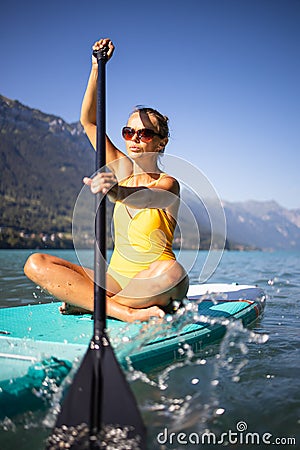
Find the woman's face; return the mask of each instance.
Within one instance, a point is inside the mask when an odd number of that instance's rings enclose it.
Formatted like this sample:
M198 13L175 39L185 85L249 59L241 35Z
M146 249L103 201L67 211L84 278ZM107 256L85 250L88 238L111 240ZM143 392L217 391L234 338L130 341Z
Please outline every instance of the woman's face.
M131 140L125 141L128 154L132 159L139 157L145 153L157 153L163 149L165 145L165 139L155 134L152 139L148 142L143 142L136 133ZM157 133L159 132L157 125L156 118L153 116L142 113L137 111L132 114L127 122L127 126L137 131L145 128L150 129Z

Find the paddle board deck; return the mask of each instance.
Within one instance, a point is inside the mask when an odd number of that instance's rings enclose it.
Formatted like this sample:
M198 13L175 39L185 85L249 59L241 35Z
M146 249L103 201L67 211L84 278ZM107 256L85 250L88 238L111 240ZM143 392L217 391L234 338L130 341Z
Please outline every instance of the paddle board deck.
M158 367L167 365L184 358L186 352L182 351L182 346L187 343L196 354L204 347L221 339L227 330L223 319L241 320L246 327L254 321L263 313L265 296L263 290L254 286L230 284L203 284L190 286L184 309L168 320L168 316L162 323L153 322L145 323L126 323L113 319L107 319L107 331L118 360L123 367L128 367L128 362L137 370L150 371ZM81 359L85 353L93 332L93 321L90 314L77 316L60 314L58 308L59 304L54 303L31 305L0 309L0 396L6 392L15 396L29 388L31 382L35 377L36 389L44 376L53 376L59 385L74 361Z

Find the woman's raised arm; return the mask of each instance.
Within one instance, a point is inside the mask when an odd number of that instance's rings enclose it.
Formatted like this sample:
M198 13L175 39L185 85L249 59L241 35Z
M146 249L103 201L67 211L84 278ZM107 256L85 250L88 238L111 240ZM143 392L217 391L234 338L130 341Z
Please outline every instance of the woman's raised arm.
M96 58L92 55L92 67L82 104L81 111L80 121L94 149L96 149L96 112L97 92L98 64ZM112 171L116 174L117 178L121 179L129 175L132 169L132 164L129 158L112 143L108 136L106 136L106 161ZM110 39L101 39L93 44L93 50L98 50L108 45L108 51L107 55L109 60L112 56L114 51L114 46Z

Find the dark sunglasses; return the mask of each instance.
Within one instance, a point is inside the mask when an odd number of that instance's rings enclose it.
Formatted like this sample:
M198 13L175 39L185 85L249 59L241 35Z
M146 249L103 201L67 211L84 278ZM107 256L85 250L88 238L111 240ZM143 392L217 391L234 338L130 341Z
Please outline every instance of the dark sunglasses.
M122 131L122 135L124 139L128 141L133 139L134 135L136 134L139 140L145 143L147 143L151 141L155 135L160 136L161 138L165 137L151 129L145 128L137 130L134 129L130 127L123 127Z

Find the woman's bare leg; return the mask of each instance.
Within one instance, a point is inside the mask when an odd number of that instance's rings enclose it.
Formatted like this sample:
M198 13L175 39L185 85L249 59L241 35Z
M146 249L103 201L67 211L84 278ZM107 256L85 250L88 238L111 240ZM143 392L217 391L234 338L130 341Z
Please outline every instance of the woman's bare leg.
M30 256L26 262L24 269L25 274L35 283L45 289L55 297L65 302L70 302L89 310L91 309L93 298L93 272L89 269L85 269L78 265L52 255L36 253Z
M24 272L32 281L46 290L52 295L63 302L75 305L88 311L93 311L94 307L94 298L93 271L52 255L35 253L29 257L24 267ZM107 275L107 315L126 321L147 320L153 316L162 317L163 313L158 307L132 310L129 305L123 305L115 301L111 298L112 292L116 292L121 289L117 282L111 276Z
M168 305L173 300L182 300L186 295L189 284L188 277L184 269L177 261L171 260L167 261L159 261L152 263L149 269L143 270L130 280L127 286L115 294L112 298L119 303L134 308L146 308L153 305L164 306Z

